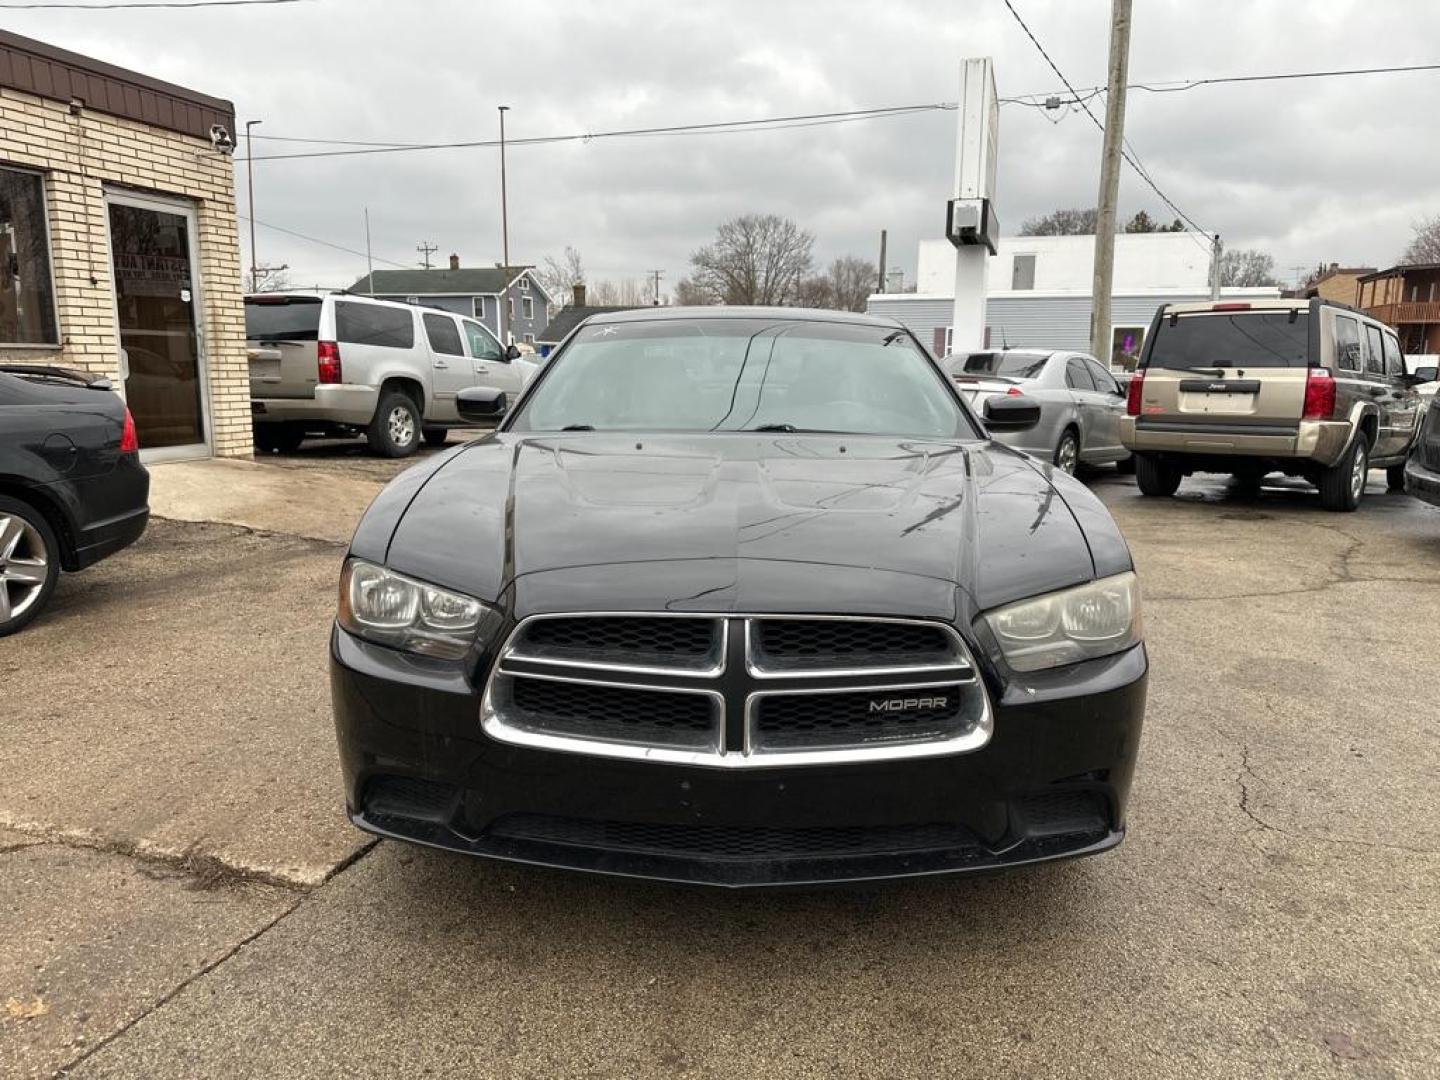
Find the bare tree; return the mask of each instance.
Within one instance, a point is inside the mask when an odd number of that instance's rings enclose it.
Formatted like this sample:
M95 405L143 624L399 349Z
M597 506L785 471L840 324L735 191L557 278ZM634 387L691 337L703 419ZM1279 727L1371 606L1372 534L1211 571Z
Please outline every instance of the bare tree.
M1237 287L1277 286L1281 283L1274 271L1274 257L1255 249L1235 249L1226 251L1221 255L1220 264L1221 285Z
M851 256L834 259L829 268L828 277L832 292L832 302L835 309L859 312L865 310L867 299L874 290L878 274L875 264L865 258Z
M255 293L283 291L294 287L293 279L288 266L271 267L262 266L254 268L251 274L251 284L250 291Z
M801 282L794 299L796 306L819 309L832 309L836 307L836 296L832 281L828 275L813 275L806 278Z
M709 305L715 302L707 293L688 278L682 278L676 285L674 291L674 300L677 305L686 306L702 306Z
M774 215L744 215L719 225L714 243L695 251L691 257L693 271L689 283L710 301L741 305L788 305L796 302L801 286L811 269L813 236L800 228L794 221Z
M1440 262L1440 214L1414 224L1415 235L1401 256L1401 262L1407 264L1429 263Z
M633 307L650 306L653 300L653 289L644 279L602 280L587 288L587 303L599 306L612 306Z
M1090 235L1096 232L1098 212L1095 208L1075 208L1073 209L1060 209L1042 217L1028 219L1022 223L1020 230L1021 236L1078 235Z
M586 275L580 253L574 248L567 245L561 258L546 256L542 265L533 272L547 293L551 296L558 308L568 305L573 295L573 286L586 282Z

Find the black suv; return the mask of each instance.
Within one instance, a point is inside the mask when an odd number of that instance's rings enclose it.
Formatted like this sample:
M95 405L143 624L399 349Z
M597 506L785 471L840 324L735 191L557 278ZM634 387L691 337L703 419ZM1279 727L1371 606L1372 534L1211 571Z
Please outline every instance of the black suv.
M339 612L331 641L332 690L349 815L373 832L494 858L734 887L972 870L1103 851L1120 843L1144 710L1147 670L1133 562L1116 524L1096 497L1064 471L997 443L913 336L898 324L857 315L760 308L668 309L597 315L579 328L531 383L495 434L436 456L391 482L360 521L342 572ZM987 402L991 431L1036 424L1040 408L1022 395ZM496 389L461 390L460 407L473 417L504 408Z
M135 425L129 411L106 380L63 368L0 365L0 636L10 635L34 619L49 600L61 569L77 571L134 542L144 531L148 518L149 475L139 460Z
M1424 415L1411 455L1406 464L1404 474L1404 490L1412 496L1440 507L1440 394L1431 397L1428 409Z

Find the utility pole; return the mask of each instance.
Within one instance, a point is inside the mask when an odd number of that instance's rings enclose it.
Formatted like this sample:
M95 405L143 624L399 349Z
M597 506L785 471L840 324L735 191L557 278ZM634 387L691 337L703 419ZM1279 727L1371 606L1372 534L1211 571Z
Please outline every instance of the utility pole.
M253 149L252 128L264 121L258 120L250 120L245 123L246 145L247 187L249 214L251 269L251 291L255 291L257 270L256 243L256 228L254 208Z
M1129 42L1131 22L1131 0L1112 0L1112 19L1106 111L1094 259L1091 353L1108 368L1114 351L1111 336L1111 304L1113 288L1114 235L1124 129Z
M1221 267L1222 245L1219 233L1212 236L1211 283L1211 300L1220 300L1221 292Z
M373 281L373 260L371 248L371 236L370 221L368 211L368 204L364 208L367 268L367 288L370 295L374 294Z
M501 301L509 300L510 264L508 250L508 211L506 169L505 115L510 106L499 105L500 160L502 230L502 249L504 292ZM507 343L506 304L502 302L497 304L497 324L500 341Z
M660 279L663 275L664 271L659 269L648 271L654 280L654 306L660 306L661 301L660 286Z
M880 233L880 242L879 255L877 293L884 293L886 289L885 281L887 252L887 230L882 229Z
M430 257L439 248L435 245L427 242L422 242L416 245L416 250L422 254L421 264L424 269L428 270L432 268Z

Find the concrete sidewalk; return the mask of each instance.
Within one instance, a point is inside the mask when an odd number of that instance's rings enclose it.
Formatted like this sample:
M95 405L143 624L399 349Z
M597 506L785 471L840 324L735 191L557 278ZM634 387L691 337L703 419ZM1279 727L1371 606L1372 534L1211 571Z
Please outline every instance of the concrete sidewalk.
M380 480L349 475L339 470L298 469L249 460L217 458L149 465L152 481L150 502L153 515L177 521L219 523L337 543L347 543L364 509L384 485Z

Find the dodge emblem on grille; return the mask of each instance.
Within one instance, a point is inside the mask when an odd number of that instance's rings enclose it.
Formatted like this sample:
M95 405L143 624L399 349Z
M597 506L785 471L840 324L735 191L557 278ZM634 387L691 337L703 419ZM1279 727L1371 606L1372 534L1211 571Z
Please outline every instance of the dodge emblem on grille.
M869 713L884 713L910 711L925 709L942 709L946 707L948 699L946 696L878 699L869 700Z

